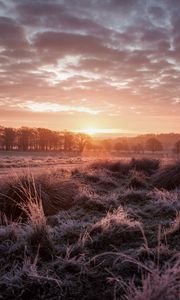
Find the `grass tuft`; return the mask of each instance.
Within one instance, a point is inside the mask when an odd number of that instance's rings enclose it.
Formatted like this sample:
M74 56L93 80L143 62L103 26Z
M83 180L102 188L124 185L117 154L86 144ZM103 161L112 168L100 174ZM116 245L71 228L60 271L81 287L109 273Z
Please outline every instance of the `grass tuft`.
M153 185L158 188L164 188L162 189L172 190L176 188L180 187L180 161L177 162L171 165L166 166L154 175L154 177L152 181Z

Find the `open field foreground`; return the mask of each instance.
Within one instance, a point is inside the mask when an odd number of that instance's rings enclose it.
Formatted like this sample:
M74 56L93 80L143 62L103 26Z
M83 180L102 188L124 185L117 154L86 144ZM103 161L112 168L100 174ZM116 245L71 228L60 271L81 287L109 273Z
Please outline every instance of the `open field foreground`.
M109 153L105 151L98 151L90 153L85 152L84 154L78 155L77 153L69 152L71 153L59 152L46 152L38 151L40 152L32 151L23 152L19 151L0 151L0 180L4 180L4 177L10 175L8 174L20 175L25 172L31 173L35 175L41 174L48 171L50 172L54 172L58 169L64 169L69 170L75 168L83 167L89 164L95 160L96 161L109 160L114 161L121 160L126 161L130 161L132 157L132 153L123 153L121 152L114 154ZM161 165L166 165L172 163L179 158L178 156L171 153L151 153L137 154L136 152L135 157L139 159L146 157L149 159L161 159Z
M118 300L180 300L180 162L175 162L168 165L162 166L158 160L145 158L126 161L101 161L74 168L58 169L40 174L26 174L19 176L4 177L0 184L0 299L37 299Z
M14 173L21 173L21 170L25 170L29 169L31 170L35 170L36 173L41 173L41 168L43 168L43 172L48 169L54 167L66 167L64 168L77 166L80 164L88 162L89 158L76 155L73 155L73 153L68 154L55 152L54 153L50 152L49 153L43 152L23 152L7 151L9 152L4 151L0 151L0 177L1 177L6 174L13 172Z

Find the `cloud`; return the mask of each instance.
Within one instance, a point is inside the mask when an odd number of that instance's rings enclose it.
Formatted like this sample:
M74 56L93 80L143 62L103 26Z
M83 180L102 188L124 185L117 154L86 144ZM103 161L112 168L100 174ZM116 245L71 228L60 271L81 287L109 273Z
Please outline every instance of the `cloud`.
M138 124L140 119L144 122L143 116L147 118L151 117L151 123L154 117L161 114L165 117L170 113L176 115L180 114L180 107L178 99L180 91L179 83L180 75L180 36L179 32L180 4L178 0L173 1L173 5L167 0L152 1L130 0L95 0L91 1L77 0L43 1L17 0L13 1L0 1L0 62L1 66L0 79L0 96L1 110L7 113L14 110L16 116L24 110L27 115L40 114L40 118L44 119L46 114L56 112L66 115L73 113L71 122L68 118L67 122L76 124L76 113L95 118L101 115L102 122L112 122L112 126L119 129L118 120L125 120L126 126L128 117ZM110 128L109 124L105 124L106 128Z
M17 22L10 18L1 16L0 19L0 44L2 47L13 48L18 48L27 47L28 45L28 43L26 39L25 33L22 26L20 26Z
M58 103L45 102L41 102L41 103L31 101L27 101L27 102L19 104L19 108L26 109L27 111L27 109L32 112L38 112L43 113L52 112L56 113L57 112L68 112L70 113L75 112L86 113L95 115L101 112L99 111L94 109L94 110L88 107L86 107L75 105L77 106L69 105L62 105Z

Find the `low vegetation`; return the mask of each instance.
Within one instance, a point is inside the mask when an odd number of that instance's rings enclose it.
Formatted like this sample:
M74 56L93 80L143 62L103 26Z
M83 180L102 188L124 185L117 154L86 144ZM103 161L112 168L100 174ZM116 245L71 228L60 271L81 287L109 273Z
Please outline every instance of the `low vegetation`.
M28 173L22 175L7 178L0 186L0 299L67 299L100 300L104 299L113 300L176 300L180 298L180 181L180 161L164 168L158 160L142 159L133 159L127 162L119 161L99 161L83 167L66 172L58 171L35 176Z

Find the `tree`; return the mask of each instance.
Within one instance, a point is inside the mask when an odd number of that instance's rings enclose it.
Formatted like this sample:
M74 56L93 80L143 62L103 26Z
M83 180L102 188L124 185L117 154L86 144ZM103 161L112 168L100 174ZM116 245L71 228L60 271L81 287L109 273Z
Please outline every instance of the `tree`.
M3 145L4 143L5 149L5 150L9 150L13 149L15 139L16 135L16 133L14 129L12 128L4 128L2 135Z
M49 144L49 150L62 150L63 144L63 135L58 132L54 131L51 131L48 136Z
M163 150L163 147L161 143L158 139L154 138L151 138L147 140L146 145L146 150L154 152L161 151Z
M64 134L64 149L65 153L67 151L72 151L74 144L74 134L70 133L72 132L65 131Z
M48 138L50 130L43 128L37 128L38 136L38 144L39 150L44 151L48 149Z
M126 141L121 141L123 142L117 142L114 146L114 150L119 151L128 151L129 150L129 146Z
M26 127L20 127L22 128L18 129L18 143L19 149L21 149L23 151L27 151L29 148L31 140L32 134L32 130L30 128Z
M86 146L90 141L91 139L89 135L81 133L80 133L76 135L76 141L79 152L82 153Z
M110 152L112 149L112 145L111 140L105 139L107 140L103 140L101 143L101 144L103 148L104 149L108 152Z
M132 150L136 153L140 153L144 152L144 148L142 144L140 143L138 143L132 146Z
M1 125L0 128L0 147L2 150L4 142L3 136L4 132L4 129Z
M175 154L179 155L180 153L180 140L179 140L175 143L174 148L174 150Z

